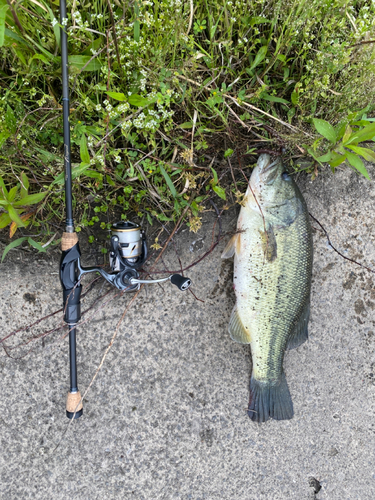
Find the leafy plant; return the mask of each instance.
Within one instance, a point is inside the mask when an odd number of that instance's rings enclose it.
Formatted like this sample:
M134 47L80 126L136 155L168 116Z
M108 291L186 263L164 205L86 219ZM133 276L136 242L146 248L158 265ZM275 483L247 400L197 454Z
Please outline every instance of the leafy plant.
M0 229L5 227L10 224L10 237L12 237L18 227L25 227L30 223L30 218L36 210L27 211L29 207L38 203L46 196L47 192L42 192L34 194L28 194L29 185L29 181L26 175L22 171L20 182L8 191L2 178L0 176L0 205L5 211L0 217Z
M28 194L29 186L29 181L25 173L21 172L20 182L15 186L8 190L1 176L0 179L0 206L4 211L0 216L0 229L10 225L9 235L12 239L18 227L26 227L30 224L30 219L35 213L35 209L30 210L30 207L39 203L46 196L47 191L34 194ZM29 237L23 237L14 241L5 248L3 253L2 260L10 249L20 245L23 241L28 240L31 245L41 251L46 251L41 245Z
M367 147L359 146L359 144L366 143L375 143L375 119L368 118L364 112L366 109L357 113L353 113L349 115L347 120L339 123L337 127L333 127L330 123L324 120L314 118L313 121L315 128L322 138L316 140L311 148L307 146L307 150L316 161L321 164L325 162L329 163L333 172L335 168L347 160L349 164L370 180L369 175L361 157L370 162L375 163L375 154L374 150ZM323 149L322 141L325 141L324 154L318 155L318 148Z
M199 228L199 210L210 189L227 202L232 181L241 189L242 177L227 174L216 161L231 155L232 168L242 153L283 146L293 154L303 142L308 143L309 152L315 159L326 155L334 170L335 162L345 159L365 175L362 159L372 157L360 133L371 124L375 91L374 65L375 55L375 4L361 0L290 0L240 0L232 1L196 0L191 11L192 3L179 0L136 1L127 3L93 0L88 7L74 2L69 5L67 23L70 82L70 112L73 177L73 201L78 230L84 227L103 224L100 213L127 218L130 212L147 216L148 222L176 220L184 209L193 229ZM58 3L30 0L12 3L0 0L0 45L3 91L0 103L0 175L11 185L17 185L21 170L32 169L35 180L50 194L43 205L43 231L49 232L48 220L62 220L64 176L63 168L60 37ZM27 223L27 207L7 202L0 220L15 228ZM348 117L348 111L369 105L359 118ZM315 144L310 140L323 122L324 134ZM10 164L8 158L15 158L16 170Z

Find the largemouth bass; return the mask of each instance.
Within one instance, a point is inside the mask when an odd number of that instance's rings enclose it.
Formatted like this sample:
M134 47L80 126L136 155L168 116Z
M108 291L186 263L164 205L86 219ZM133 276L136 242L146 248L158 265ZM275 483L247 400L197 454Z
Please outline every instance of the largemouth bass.
M234 286L236 297L236 304L230 317L229 332L234 341L244 344L250 344L252 357L252 370L250 382L250 396L248 415L253 421L264 422L271 418L278 420L293 418L293 405L283 369L284 350L300 346L307 338L310 309L310 295L313 253L311 229L307 207L300 190L283 166L280 159L273 161L267 153L259 157L256 167L252 173L238 220L237 231L225 248L222 258L234 257Z

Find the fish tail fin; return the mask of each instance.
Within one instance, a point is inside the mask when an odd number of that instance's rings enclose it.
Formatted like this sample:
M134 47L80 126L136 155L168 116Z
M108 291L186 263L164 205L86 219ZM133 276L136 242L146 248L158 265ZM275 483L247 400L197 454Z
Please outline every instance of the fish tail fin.
M252 375L250 382L250 397L248 411L248 415L252 421L259 422L264 422L271 418L278 420L285 420L293 418L293 405L285 375L283 372L278 382L274 383L257 381Z

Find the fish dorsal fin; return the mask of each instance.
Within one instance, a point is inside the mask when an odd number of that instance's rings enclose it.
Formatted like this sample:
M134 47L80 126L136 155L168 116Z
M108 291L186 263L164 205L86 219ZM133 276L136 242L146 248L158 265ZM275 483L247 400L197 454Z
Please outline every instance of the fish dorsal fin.
M291 349L299 347L303 343L308 339L308 325L310 314L310 298L306 304L302 313L300 317L296 323L292 332L288 340L287 349Z
M222 259L228 259L234 256L235 253L239 254L240 250L240 233L235 233L237 234L233 235L227 244L221 256Z
M228 330L232 339L237 342L243 344L249 344L251 341L250 328L245 328L239 316L238 312L237 305L235 305L231 314Z
M264 255L267 261L272 262L277 258L277 244L272 224L265 231L258 229L261 237L261 242Z

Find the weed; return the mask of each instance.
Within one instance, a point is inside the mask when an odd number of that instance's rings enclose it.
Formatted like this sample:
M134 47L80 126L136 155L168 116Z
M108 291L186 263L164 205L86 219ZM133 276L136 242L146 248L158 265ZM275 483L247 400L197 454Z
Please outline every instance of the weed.
M259 150L284 148L290 156L301 154L303 142L309 154L320 163L346 160L366 176L361 158L373 159L369 149L358 145L355 134L364 132L374 107L375 3L365 0L231 0L223 2L196 0L193 4L179 0L139 0L125 4L115 1L94 0L90 5L74 0L68 4L68 19L62 21L68 32L71 102L71 126L74 205L78 230L88 225L105 224L99 215L121 213L124 219L131 212L145 216L149 222L177 220L184 212L194 228L198 228L200 207L209 196L217 195L226 202L239 200L238 190L242 182L232 165L243 155L254 155ZM63 215L63 190L60 33L57 5L43 0L9 4L0 0L0 38L2 95L0 101L0 173L7 191L17 184L21 169L29 174L33 194L50 192L43 202L43 216L34 213L28 223L42 228L41 237L47 239L51 222ZM225 157L231 160L231 177L219 161ZM14 222L6 205L2 204L2 218ZM7 158L13 158L19 167L13 170ZM360 118L353 118L366 106ZM314 163L307 170L313 172Z

